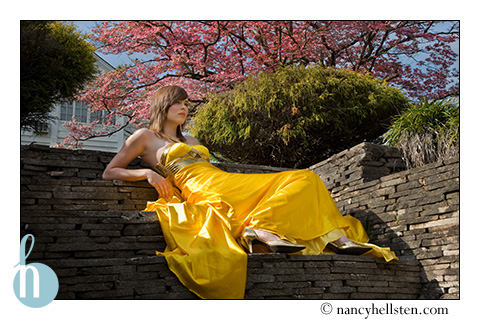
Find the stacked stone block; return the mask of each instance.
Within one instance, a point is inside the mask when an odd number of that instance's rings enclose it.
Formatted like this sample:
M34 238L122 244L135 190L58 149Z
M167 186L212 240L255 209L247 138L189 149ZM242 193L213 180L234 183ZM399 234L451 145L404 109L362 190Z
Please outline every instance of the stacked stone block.
M21 146L21 177L28 177L38 176L44 178L46 177L58 180L101 180L103 171L116 153L87 150L73 150L50 148L47 146L33 144ZM239 164L220 163L214 164L223 170L230 172L253 173L265 173L276 172L288 169L263 166L243 165ZM149 166L139 158L132 160L128 167L132 169L139 168L148 168Z
M119 298L138 299L196 299L195 295L185 288L168 268L163 257L155 255L157 251L163 252L166 246L155 213L151 212L71 211L39 211L31 210L21 216L21 236L29 233L35 235L35 245L29 259L47 264L54 270L59 278L60 288L57 299L115 299ZM247 276L246 299L368 299L372 298L387 299L414 299L420 294L420 267L417 261L401 261L386 263L382 260L365 257L329 255L308 256L277 254L255 254L249 256Z
M382 246L388 246L399 255L405 258L418 260L422 264L424 289L421 297L428 298L459 298L459 199L460 195L459 170L459 157L442 162L434 163L402 172L395 173L367 183L346 187L332 194L341 212L352 215L361 220L370 236L372 242Z
M434 298L459 298L459 250L458 246L459 224L459 160L455 159L397 173L398 155L391 149L369 144L361 144L311 168L322 177L342 212L353 215L362 221L374 243L391 247L401 258L399 262L388 263L367 257L255 255L249 257L246 297L250 299L287 298L309 299ZM196 297L180 284L177 279L166 267L164 258L155 255L156 250L163 251L165 245L155 213L142 211L147 201L156 200L157 194L147 182L101 181L101 174L114 154L87 150L76 151L55 149L32 145L21 147L21 235L32 233L37 241L29 260L45 263L55 270L60 279L59 299L133 298L184 299ZM281 170L277 168L223 164L217 164L221 169L232 172L275 172ZM131 164L130 168L147 167L138 158ZM377 173L367 168L379 168Z
M321 162L310 167L309 169L317 173L322 179L328 189L336 191L341 190L347 187L357 185L369 181L375 180L381 177L397 172L405 170L405 162L402 160L400 151L394 148L365 142L343 151Z
M420 268L417 261L404 260L387 263L382 259L374 259L369 257L332 255L292 255L277 254L273 255L250 255L248 264L246 299L374 299L416 299L421 289L420 278Z

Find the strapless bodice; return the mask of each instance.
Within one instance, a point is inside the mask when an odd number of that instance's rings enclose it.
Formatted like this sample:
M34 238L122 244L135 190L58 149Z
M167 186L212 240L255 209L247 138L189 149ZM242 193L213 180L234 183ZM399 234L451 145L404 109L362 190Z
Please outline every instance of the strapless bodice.
M198 162L208 162L210 154L207 148L201 145L188 145L188 144L179 142L173 144L167 145L161 155L158 163L153 169L165 178L173 176L187 165Z

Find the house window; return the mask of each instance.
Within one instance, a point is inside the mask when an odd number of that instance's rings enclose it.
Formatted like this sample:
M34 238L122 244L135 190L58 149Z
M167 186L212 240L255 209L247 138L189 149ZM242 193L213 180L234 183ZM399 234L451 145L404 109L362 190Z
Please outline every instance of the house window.
M74 103L75 107L74 109L75 113L75 117L78 122L85 123L87 122L87 111L88 111L86 106L83 102L79 102L75 101Z
M104 110L100 110L95 112L89 112L89 110L83 102L75 101L71 102L65 101L61 103L60 118L61 121L71 121L74 116L76 121L82 123L90 123L98 120L99 125L105 123L105 118L108 114L108 112ZM115 116L111 124L114 125L116 121Z
M61 112L60 119L63 121L68 121L72 120L74 106L72 103L66 102L62 102L61 105Z

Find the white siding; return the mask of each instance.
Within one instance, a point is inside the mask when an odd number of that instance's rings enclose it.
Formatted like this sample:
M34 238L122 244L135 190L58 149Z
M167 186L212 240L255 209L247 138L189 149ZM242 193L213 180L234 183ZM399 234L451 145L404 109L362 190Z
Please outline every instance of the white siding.
M36 135L31 132L22 132L21 137L21 144L29 144L33 143L52 146L62 142L68 133L66 128L62 125L63 121L57 120L52 120L49 125L48 132ZM88 140L82 142L84 146L83 149L105 151L118 152L122 146L125 140L123 130L122 132L118 132L109 137L99 137Z

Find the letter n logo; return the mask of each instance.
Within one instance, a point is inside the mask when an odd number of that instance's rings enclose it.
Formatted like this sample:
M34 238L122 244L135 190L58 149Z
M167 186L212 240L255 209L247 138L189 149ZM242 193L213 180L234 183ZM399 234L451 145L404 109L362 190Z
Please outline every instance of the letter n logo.
M53 270L45 264L37 263L26 264L26 259L30 254L33 248L34 243L34 239L33 235L29 234L23 237L21 241L20 252L20 262L16 265L20 265L20 269L17 273L14 279L14 291L17 298L20 302L29 307L36 308L44 307L54 300L58 292L59 286L58 278ZM25 254L27 240L31 237L32 241L29 252Z

